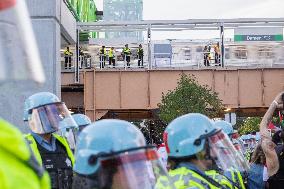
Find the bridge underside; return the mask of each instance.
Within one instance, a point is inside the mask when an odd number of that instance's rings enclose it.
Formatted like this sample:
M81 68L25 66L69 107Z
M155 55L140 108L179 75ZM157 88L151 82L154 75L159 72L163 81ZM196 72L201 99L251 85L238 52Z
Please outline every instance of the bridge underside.
M157 114L157 105L160 101L162 94L175 88L181 73L190 74L194 75L199 83L203 85L207 85L213 90L217 92L224 105L233 112L237 112L238 116L259 116L263 115L277 93L284 90L284 68L264 68L260 69L214 69L192 70L111 70L98 71L92 70L81 72L80 80L80 84L74 84L74 73L62 73L62 98L73 111L86 113L92 120L103 118L118 118L128 120L155 118Z

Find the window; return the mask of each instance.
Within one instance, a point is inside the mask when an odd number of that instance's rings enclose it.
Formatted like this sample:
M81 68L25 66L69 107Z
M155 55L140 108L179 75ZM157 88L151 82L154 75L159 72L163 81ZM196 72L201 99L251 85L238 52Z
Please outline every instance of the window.
M247 53L248 55L247 51L248 53L246 46L236 46L234 52L235 58L240 59L247 59Z
M185 60L191 60L191 49L185 49L184 52Z
M261 59L270 59L274 57L275 56L273 50L274 49L270 46L259 46L258 49L258 57Z

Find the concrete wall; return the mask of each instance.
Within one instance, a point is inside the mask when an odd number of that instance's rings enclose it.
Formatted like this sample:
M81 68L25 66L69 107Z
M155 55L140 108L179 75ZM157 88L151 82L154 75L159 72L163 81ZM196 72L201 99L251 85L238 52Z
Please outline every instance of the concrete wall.
M0 85L0 113L1 117L11 122L20 128L22 131L27 132L29 127L22 121L23 113L23 107L25 99L36 92L47 91L54 93L60 97L61 95L61 75L60 56L61 36L65 35L66 40L67 38L71 44L75 42L76 32L75 28L76 24L75 20L72 16L68 9L65 8L62 0L46 0L42 1L36 0L26 0L32 21L33 27L38 45L40 54L47 80L45 84L40 87L31 81L27 81L7 83ZM69 18L61 19L61 15L67 15ZM64 19L63 23L60 22Z

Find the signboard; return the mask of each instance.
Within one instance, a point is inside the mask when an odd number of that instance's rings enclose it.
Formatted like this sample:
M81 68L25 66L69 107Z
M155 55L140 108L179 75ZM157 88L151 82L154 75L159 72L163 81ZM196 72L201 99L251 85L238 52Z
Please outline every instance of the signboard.
M283 41L283 35L235 35L234 37L234 41Z
M283 29L281 28L272 28L266 27L264 28L238 28L234 30L234 41L275 41L283 41Z

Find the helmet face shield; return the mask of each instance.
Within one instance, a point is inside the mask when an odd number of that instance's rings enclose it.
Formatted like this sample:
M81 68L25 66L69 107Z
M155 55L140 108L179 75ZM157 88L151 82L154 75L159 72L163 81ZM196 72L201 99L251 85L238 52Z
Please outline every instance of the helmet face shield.
M235 168L239 170L240 171L245 171L249 168L243 156L240 156L233 145L228 136L220 130L216 133L208 138L210 149L210 155L212 159L213 159L220 169L225 170L223 171L228 170L231 168Z
M69 111L65 105L66 104L59 102L61 103L55 103L42 106L32 109L31 117L29 121L29 125L31 130L35 133L40 134L52 133L56 131L60 128L64 128L77 127L77 125L70 114Z
M0 70L0 81L13 80L21 80L32 79L42 84L45 80L44 74L39 54L30 19L26 5L24 1L7 0L3 1L1 0L0 3Z
M239 159L242 166L244 170L248 170L249 169L249 165L247 160L245 158L243 154L244 154L244 151L241 144L236 140L233 140L233 144L237 152L238 159Z
M59 127L60 131L60 135L66 138L69 145L72 150L74 150L76 145L77 138L79 130L77 127L71 127L73 128L68 128L60 129Z
M98 174L99 186L94 186L94 188L100 188L123 189L135 189L139 188L144 189L150 189L155 188L158 183L159 185L159 179L163 179L163 182L168 181L167 186L171 185L170 184L167 178L167 174L160 161L156 150L152 149L142 149L134 151L126 152L111 156L98 159L100 166L99 171L95 173Z

